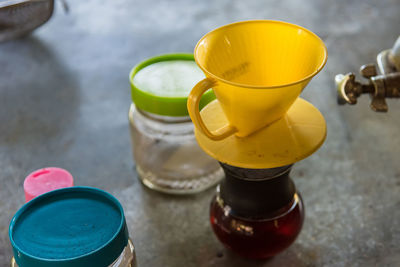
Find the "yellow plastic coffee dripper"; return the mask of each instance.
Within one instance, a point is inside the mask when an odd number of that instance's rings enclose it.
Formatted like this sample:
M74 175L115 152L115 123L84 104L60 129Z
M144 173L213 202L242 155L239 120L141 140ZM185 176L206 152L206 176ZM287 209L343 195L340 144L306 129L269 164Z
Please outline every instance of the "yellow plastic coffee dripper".
M256 20L235 23L227 25L210 32L200 39L194 51L195 59L200 68L205 72L206 78L194 87L188 98L188 111L196 127L211 140L221 140L233 134L239 137L245 137L281 118L288 110L308 83L325 65L327 58L326 48L320 38L310 31L299 26L279 21ZM199 104L201 95L212 87L227 119L228 123L213 131L203 122L199 112Z
M223 163L242 168L272 168L292 164L312 154L321 146L326 137L326 126L324 118L316 108L306 101L298 97L306 85L325 65L327 58L327 50L320 38L310 31L299 26L279 21L257 20L235 23L218 28L202 37L196 46L194 54L196 62L206 75L206 79L199 82L193 89L188 98L188 112L195 126L196 138L201 148L214 158ZM199 102L202 94L209 88L213 89L217 99L209 104L199 113Z

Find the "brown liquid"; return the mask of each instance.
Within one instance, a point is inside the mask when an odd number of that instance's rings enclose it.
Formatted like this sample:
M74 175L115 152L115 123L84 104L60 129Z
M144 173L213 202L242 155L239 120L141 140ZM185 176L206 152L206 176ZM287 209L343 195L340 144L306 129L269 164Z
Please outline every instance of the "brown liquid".
M216 196L212 201L210 209L210 218L212 227L219 240L228 248L232 250L236 253L248 258L263 259L271 257L281 252L292 244L301 230L304 218L304 209L301 197L297 195L292 203L288 207L283 209L281 215L275 215L269 219L256 220L240 218L233 216L227 207L217 201Z

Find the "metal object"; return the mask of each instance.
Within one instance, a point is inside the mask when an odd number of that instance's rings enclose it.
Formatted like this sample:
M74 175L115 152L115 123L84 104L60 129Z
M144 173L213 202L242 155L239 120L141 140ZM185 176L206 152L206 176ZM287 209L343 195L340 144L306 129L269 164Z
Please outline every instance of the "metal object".
M378 54L377 59L377 64L380 74L378 74L375 64L368 64L361 66L360 73L364 78L368 79L368 83L362 83L355 80L355 76L352 72L345 75L341 74L336 75L335 80L338 96L338 104L342 105L347 103L353 105L357 103L357 98L366 93L370 94L371 100L370 108L377 112L388 112L388 107L385 98L400 98L400 36L399 36L393 48L388 50L385 50Z
M54 6L54 0L7 0L0 2L0 42L1 42L13 39L26 35L49 20L53 12Z

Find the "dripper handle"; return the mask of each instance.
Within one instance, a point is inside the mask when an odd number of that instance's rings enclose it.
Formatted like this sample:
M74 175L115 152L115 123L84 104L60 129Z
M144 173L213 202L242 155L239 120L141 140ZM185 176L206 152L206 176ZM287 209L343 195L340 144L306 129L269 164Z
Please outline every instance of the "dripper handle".
M209 138L216 141L224 139L238 131L236 128L228 124L212 132L207 128L204 122L201 117L199 109L199 105L202 95L209 89L215 86L216 82L209 78L206 78L201 81L197 83L188 96L187 107L190 116L196 128L200 130Z

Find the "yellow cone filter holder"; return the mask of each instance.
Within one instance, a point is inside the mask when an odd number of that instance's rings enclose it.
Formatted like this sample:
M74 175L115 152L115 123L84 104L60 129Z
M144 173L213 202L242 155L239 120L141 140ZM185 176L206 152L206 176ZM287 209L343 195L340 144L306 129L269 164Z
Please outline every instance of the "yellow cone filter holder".
M326 123L321 113L310 103L300 98L298 98L285 115L280 119L269 126L262 129L244 138L237 137L232 135L222 140L216 141L209 138L200 130L196 127L195 132L197 141L202 149L211 156L221 162L234 166L245 168L273 168L292 164L305 158L317 150L322 144L326 137ZM221 106L217 100L215 100L202 109L201 114L207 127L212 131L220 128L227 123L227 119L222 110Z
M327 59L327 53L326 48L320 38L310 31L299 26L279 21L257 20L255 21L245 21L224 26L205 35L197 44L194 54L196 62L206 75L206 79L198 83L193 89L188 98L188 111L197 129L210 139L219 140L233 136L244 137L282 118L298 97L303 89L308 83L323 67ZM212 88L218 100L221 110L228 120L218 128L213 128L202 119L199 112L199 102L203 93ZM208 114L208 116L218 116L215 114Z

